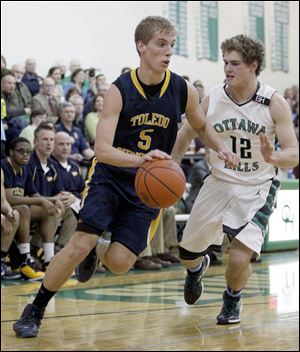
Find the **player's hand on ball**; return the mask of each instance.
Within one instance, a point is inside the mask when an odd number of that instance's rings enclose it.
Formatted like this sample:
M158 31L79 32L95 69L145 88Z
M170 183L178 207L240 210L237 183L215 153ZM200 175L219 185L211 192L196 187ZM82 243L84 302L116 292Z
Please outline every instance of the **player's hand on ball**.
M155 149L144 155L144 161L151 161L155 159L172 159L170 155L164 152L157 149Z

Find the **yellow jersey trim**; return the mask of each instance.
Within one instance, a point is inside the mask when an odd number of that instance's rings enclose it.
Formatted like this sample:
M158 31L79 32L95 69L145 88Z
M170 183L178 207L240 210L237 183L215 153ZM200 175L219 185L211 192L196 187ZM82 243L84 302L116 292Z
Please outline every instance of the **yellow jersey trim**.
M131 71L131 78L133 82L133 83L141 95L146 99L147 99L147 98L144 91L137 78L137 69Z
M131 78L133 82L133 83L141 95L146 99L147 99L146 95L143 88L142 87L139 82L137 76L137 69L135 69L131 71ZM171 72L168 70L166 70L166 74L165 81L161 89L159 97L161 98L167 89L169 85L171 76Z
M88 172L88 176L86 181L85 184L85 189L83 190L82 199L80 204L80 208L82 208L84 204L85 198L87 197L89 189L90 189L89 183L91 182L91 179L95 170L95 165L96 167L97 161L95 157L94 156L92 163L92 164Z
M171 74L169 70L167 70L166 73L165 81L161 89L160 96L161 98L162 96L165 92L169 84L170 80Z
M158 227L160 221L162 217L163 209L160 209L160 211L156 219L152 220L148 233L148 237L147 244L149 244L152 240Z

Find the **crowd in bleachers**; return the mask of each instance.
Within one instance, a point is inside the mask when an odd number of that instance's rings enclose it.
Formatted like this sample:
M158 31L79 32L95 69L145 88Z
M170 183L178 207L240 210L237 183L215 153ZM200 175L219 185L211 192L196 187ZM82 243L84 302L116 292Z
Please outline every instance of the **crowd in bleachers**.
M42 77L38 74L35 60L31 58L27 59L24 66L19 64L7 65L5 57L1 56L1 186L5 193L1 199L1 278L14 278L38 279L42 278L46 269L55 253L65 245L75 230L77 222L76 215L78 211L87 175L87 168L93 159L97 124L102 112L104 96L109 86L103 73L99 73L93 68L83 69L78 60L71 60L69 67L69 75L66 75L66 68L59 64L51 67L46 77ZM160 269L179 261L177 255L177 237L175 215L176 211L189 212L203 181L203 177L209 170L208 151L198 138L191 146L191 152L198 154L196 159L190 158L183 160L182 165L191 189L182 209L180 204L175 208L165 210L154 240L139 257L135 265L135 269ZM299 88L295 85L286 90L284 95L290 105L296 132L299 139ZM193 83L199 94L199 103L205 94L203 84L199 79ZM292 177L299 177L299 166L293 170ZM121 74L131 69L124 67ZM7 257L11 270L7 269Z

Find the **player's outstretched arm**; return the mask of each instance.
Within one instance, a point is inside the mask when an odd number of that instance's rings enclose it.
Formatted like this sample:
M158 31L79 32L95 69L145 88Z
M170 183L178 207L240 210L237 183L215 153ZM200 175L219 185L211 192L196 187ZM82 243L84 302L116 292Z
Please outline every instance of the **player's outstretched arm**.
M199 104L199 97L195 87L188 83L188 98L186 112L186 116L188 121L199 137L206 146L216 151L220 159L225 161L226 165L229 167L235 167L239 164L239 159L237 155L233 153L225 146L223 142L218 135L209 122L205 117L205 114L202 108ZM184 138L184 135L182 134L183 137L178 136L177 145L183 145L183 142L181 142L180 138ZM177 146L175 146L174 151L176 150ZM206 102L207 105L207 99Z

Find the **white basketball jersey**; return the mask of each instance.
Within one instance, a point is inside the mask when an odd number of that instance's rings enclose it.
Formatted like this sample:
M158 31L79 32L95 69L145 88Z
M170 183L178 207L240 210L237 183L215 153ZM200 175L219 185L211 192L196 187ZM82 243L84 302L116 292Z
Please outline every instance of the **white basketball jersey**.
M209 103L207 117L218 134L230 150L237 154L240 158L239 166L235 170L226 168L224 162L218 158L216 151L211 151L210 156L210 161L212 168L212 174L219 178L230 182L242 184L261 184L275 176L275 169L273 165L265 162L260 150L260 141L259 134L262 133L267 135L271 143L275 145L275 125L272 119L269 109L269 103L275 89L259 81L260 86L253 98L248 102L240 105L234 102L229 96L225 90L225 85L220 85L211 89L209 99Z

